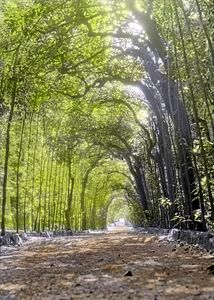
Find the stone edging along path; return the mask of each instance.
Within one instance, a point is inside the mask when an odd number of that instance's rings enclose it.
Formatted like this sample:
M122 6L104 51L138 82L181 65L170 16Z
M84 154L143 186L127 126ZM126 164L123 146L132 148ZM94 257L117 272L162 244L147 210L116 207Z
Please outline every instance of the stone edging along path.
M156 235L160 236L160 240L165 240L171 242L184 242L188 244L196 245L210 251L214 252L214 232L200 232L187 230L171 229L172 230L153 227L139 227L134 229L134 231L141 233ZM29 237L38 237L51 238L59 236L70 236L78 234L87 234L90 232L80 232L76 233L72 231L67 231L64 230L60 231L56 231L52 232L48 231L40 232L33 232L17 234L11 233L3 237L0 237L0 246L22 246L23 242L27 241Z
M214 232L209 232L211 231L205 232L200 232L188 230L170 229L172 230L153 227L140 227L142 228L137 228L136 231L160 236L163 236L163 239L168 240L166 241L184 242L188 244L197 245L209 251L214 251Z
M24 244L22 243L26 241L31 237L37 237L52 238L58 236L71 236L73 235L73 231L69 230L66 231L64 230L60 231L50 231L34 232L30 232L26 233L24 232L20 233L20 234L12 232L6 232L6 235L4 236L0 236L0 247L5 246L3 247L17 246L21 246Z
M17 233L10 231L6 232L5 236L0 236L0 250L2 248L1 247L5 247L22 246L25 241L29 240L29 238L48 238L63 237L67 237L79 235L87 235L91 233L92 232L89 230L80 231L64 230L59 230L55 231L48 231L34 232L36 231L28 232ZM105 231L97 231L95 230L92 233L100 233Z

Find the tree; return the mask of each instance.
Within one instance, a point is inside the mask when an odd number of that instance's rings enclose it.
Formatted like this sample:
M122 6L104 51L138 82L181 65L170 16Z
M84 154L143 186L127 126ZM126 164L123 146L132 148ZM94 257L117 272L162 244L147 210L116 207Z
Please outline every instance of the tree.
M213 225L214 212L213 189L213 90L212 1L191 0L149 1L130 0L105 2L93 0L69 1L56 0L50 3L39 0L29 1L5 1L1 4L0 77L1 151L0 161L2 184L2 234L5 234L6 226L16 227L16 231L31 229L41 230L58 228L77 229L105 227L109 205L118 194L130 203L133 217L137 223L171 228L175 226L190 229L205 230Z

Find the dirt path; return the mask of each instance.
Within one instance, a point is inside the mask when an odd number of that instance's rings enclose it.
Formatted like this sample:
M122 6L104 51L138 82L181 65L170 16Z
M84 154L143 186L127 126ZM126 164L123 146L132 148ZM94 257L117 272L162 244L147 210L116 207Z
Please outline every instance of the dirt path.
M44 239L29 242L19 249L7 256L3 255L0 262L0 299L30 299L54 300L63 299L146 299L152 300L171 299L214 299L214 276L208 273L207 267L214 262L214 257L183 247L177 248L166 242L159 242L155 236L123 232L112 232L106 234L64 238ZM123 276L130 270L133 276Z

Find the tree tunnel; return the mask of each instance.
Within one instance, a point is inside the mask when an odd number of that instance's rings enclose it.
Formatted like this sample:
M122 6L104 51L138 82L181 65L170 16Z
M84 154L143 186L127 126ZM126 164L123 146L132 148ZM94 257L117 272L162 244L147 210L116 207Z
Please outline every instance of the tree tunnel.
M0 5L0 144L1 224L2 236L8 228L18 231L55 229L80 230L103 228L107 220L114 219L114 206L122 214L123 208L119 209L122 200L113 201L107 210L105 209L112 194L123 188L127 203L131 203L132 222L139 226L145 225L167 228L181 228L202 231L213 228L214 214L214 181L213 136L214 132L213 111L213 51L212 38L214 18L212 1L189 0L147 1L130 0L118 1L83 0L79 1L57 0L51 2L39 0L25 1L4 0Z

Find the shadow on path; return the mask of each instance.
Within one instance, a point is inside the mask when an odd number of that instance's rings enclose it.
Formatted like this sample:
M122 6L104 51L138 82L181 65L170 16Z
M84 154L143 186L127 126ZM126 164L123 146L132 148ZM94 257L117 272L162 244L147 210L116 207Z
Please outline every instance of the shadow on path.
M214 299L214 276L210 275L206 269L213 261L213 257L201 252L185 248L177 248L167 242L159 242L157 236L145 235L130 232L121 227L102 234L45 239L38 238L30 241L22 248L1 259L0 272L0 299L109 299L174 299ZM132 276L124 276L129 270Z

